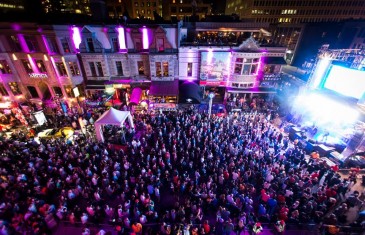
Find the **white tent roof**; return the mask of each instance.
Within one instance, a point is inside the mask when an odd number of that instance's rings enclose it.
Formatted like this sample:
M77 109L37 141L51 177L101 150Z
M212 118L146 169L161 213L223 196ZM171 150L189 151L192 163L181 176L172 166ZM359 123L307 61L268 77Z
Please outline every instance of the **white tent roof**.
M123 124L126 119L130 114L130 112L128 111L120 111L113 108L111 108L103 114L102 115L95 123L96 124L106 124L119 125Z

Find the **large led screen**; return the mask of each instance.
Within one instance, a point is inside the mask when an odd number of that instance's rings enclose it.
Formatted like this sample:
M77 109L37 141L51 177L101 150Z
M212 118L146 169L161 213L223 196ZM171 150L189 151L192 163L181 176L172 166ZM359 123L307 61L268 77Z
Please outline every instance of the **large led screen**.
M210 51L206 52L201 52L201 60L200 79L206 81L227 81L229 75L230 57L230 52L217 52Z
M358 99L360 99L365 91L365 71L361 71L357 70L334 65L330 71L324 85L324 88L335 91L340 94Z

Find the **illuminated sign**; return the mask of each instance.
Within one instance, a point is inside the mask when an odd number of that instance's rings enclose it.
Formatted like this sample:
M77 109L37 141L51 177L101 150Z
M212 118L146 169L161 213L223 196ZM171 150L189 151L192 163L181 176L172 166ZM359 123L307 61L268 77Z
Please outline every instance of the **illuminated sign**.
M200 81L200 85L203 86L226 86L227 84L227 82L225 81Z
M43 73L30 73L28 74L30 78L48 78L48 75Z
M75 97L81 96L80 95L78 87L74 87L76 88L73 88L73 92Z

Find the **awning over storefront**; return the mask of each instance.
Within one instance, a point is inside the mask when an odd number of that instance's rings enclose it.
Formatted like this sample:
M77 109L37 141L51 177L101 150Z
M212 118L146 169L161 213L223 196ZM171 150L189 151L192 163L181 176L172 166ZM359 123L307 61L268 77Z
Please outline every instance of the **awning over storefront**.
M138 87L134 87L136 88L133 88L130 98L130 103L133 104L138 105L140 101L142 94L142 89Z
M284 58L282 57L263 57L263 60L265 64L272 64L285 65L287 64Z
M112 79L110 80L105 82L105 84L109 85L112 84L130 84L131 82L131 80L129 79Z
M154 96L177 96L179 91L179 81L177 80L173 80L175 81L152 81L151 87L150 88L149 95Z
M201 103L202 97L202 93L199 85L193 82L185 82L179 86L179 103L192 103L197 104Z
M86 86L85 89L88 90L104 90L105 88L105 81L103 80L89 80L86 82Z
M276 89L270 88L265 88L262 87L258 88L243 89L231 88L227 88L227 92L232 93L250 93L263 94L267 93L267 94L271 93L275 93L277 92Z

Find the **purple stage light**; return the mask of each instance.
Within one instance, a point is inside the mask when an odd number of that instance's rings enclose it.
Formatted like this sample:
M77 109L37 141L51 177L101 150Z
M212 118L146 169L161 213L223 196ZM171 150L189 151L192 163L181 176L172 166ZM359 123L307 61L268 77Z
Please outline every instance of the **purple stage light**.
M143 49L145 49L145 50L149 48L149 43L148 32L146 26L143 26L142 32L143 38Z
M121 50L125 50L126 48L125 35L124 28L122 27L118 27L117 29L118 33L119 49Z
M74 26L71 28L72 32L72 37L74 45L78 52L79 49L79 46L82 40L81 37L80 29L78 27Z

